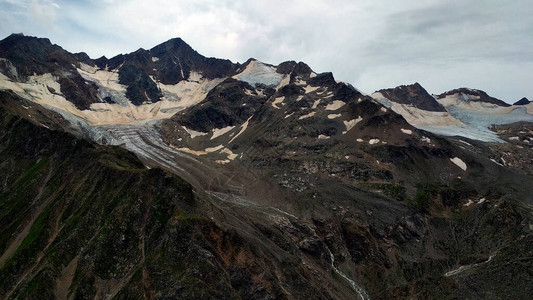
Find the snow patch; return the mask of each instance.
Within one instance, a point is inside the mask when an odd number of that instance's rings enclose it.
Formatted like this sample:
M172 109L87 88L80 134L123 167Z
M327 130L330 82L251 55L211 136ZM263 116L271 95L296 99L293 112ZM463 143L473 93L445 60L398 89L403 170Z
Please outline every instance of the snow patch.
M425 136L424 135L421 139L421 141L425 142L429 144L431 144L431 139Z
M129 101L125 95L127 87L119 83L119 79L118 70L111 71L99 69L96 68L83 63L82 62L77 70L78 72L85 80L93 82L99 87L99 96L102 98L109 97L115 102L124 106L130 105Z
M353 119L349 121L343 121L345 126L346 126L346 130L342 132L344 134L351 130L356 124L363 120L363 118L359 116L355 119Z
M299 120L305 119L311 117L313 117L316 113L314 112L310 112L312 113L309 113L305 115L299 117Z
M305 93L307 94L315 91L319 89L321 87L317 86L316 87L310 86L309 85L304 88L305 89Z
M330 114L326 117L329 119L333 119L338 118L342 116L341 114Z
M194 150L184 147L180 147L182 148L177 148L177 150L182 152L198 156L202 155L206 155L207 153L206 151L202 151Z
M227 133L232 130L236 126L226 126L228 127L220 128L221 129L216 128L212 130L213 133L210 139L214 139Z
M238 155L234 153L229 149L228 148L224 148L221 152L227 154L228 154L228 159L230 160L234 160Z
M175 102L174 106L180 110L190 107L204 100L210 90L224 80L223 78L210 80L202 78L202 75L196 72L189 72L189 80L183 80L173 85L166 85L159 82L152 78L156 83L159 89L161 90L164 97L163 99L171 102Z
M339 109L346 104L345 102L337 100L336 100L329 104L327 105L325 109L328 110L337 110Z
M319 100L314 101L312 108L312 109L316 109L320 103L321 101L321 99L317 99Z
M357 138L356 141L359 142L364 142L364 140L360 138Z
M285 75L282 80L276 88L276 90L278 90L283 87L289 84L290 82L290 75Z
M329 136L328 136L320 134L318 137L318 139L322 140L324 139L328 139L331 137Z
M412 135L413 131L412 133L412 130L406 129L401 128L401 131L405 134Z
M281 97L279 97L275 98L275 99L272 103L272 107L277 108L275 109L279 109L282 107L278 107L278 104L281 104L285 99L285 97L283 96Z
M250 116L245 122L242 126L240 131L230 140L228 144L232 142L246 130L248 126L250 119L254 116Z
M299 76L297 76L294 81L294 83L301 86L306 85L307 85L307 82L304 80Z
M206 133L186 128L188 127L183 126L182 128L189 134L191 138L195 138L195 137L207 135L209 133Z
M380 142L380 140L376 138L377 139L371 139L369 140L369 144L372 145L376 144Z
M198 156L202 155L206 155L206 154L218 151L224 148L224 146L222 145L217 145L219 146L208 148L207 148L204 150L194 150L185 147L177 148L176 149L180 151Z
M159 59L158 57L153 57L151 58L152 62L156 62L160 60Z
M450 158L450 162L451 161L459 167L464 171L468 170L467 169L467 166L465 162L459 158L457 157L453 157L455 158Z
M205 151L205 152L212 153L210 152L215 152L224 148L224 146L223 145L219 145L215 147L206 148Z
M504 165L496 161L495 159L491 158L490 160L496 164L503 167Z

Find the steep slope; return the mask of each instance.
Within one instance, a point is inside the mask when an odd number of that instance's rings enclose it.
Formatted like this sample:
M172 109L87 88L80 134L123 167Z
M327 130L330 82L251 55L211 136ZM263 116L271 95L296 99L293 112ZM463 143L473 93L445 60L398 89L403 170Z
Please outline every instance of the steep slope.
M445 112L445 109L437 102L435 98L428 93L419 83L415 83L415 84L407 86L400 86L393 89L386 89L380 90L375 93L380 93L382 98L388 99L394 103L405 104L411 105L421 110L439 112Z
M336 82L330 74L288 72L288 80L281 82L267 101L263 99L266 93L229 81L215 88L201 105L184 110L161 124L164 139L172 146L202 159L218 162L225 171L217 175L215 183L223 183L222 193L237 199L246 199L259 204L274 205L300 218L313 220L315 230L324 240L339 265L349 269L354 264L362 284L372 297L484 297L507 289L499 285L488 286L482 280L494 281L480 269L493 254L481 254L479 245L490 245L504 237L504 244L511 243L515 225L511 225L502 236L488 221L492 210L502 205L516 208L517 203L509 204L503 195L531 202L526 176L506 170L486 157L495 154L487 146L461 141L449 141L413 128L402 118L345 84ZM198 115L205 116L198 131L187 129ZM464 276L486 291L475 291L462 284ZM299 245L315 256L323 255L307 242ZM511 280L510 269L499 265L505 277ZM234 108L247 107L250 102L250 108L244 117L238 118L243 112ZM529 208L523 207L520 216L529 219ZM483 231L479 236L472 235L471 226ZM506 203L485 205L488 198ZM210 114L214 106L223 113ZM526 251L523 258L527 260L531 253ZM521 241L509 247L521 247ZM521 290L512 294L521 298ZM518 189L511 192L509 184ZM451 287L445 292L441 289Z
M266 207L227 208L224 196L219 202L206 202L194 196L190 186L175 176L157 169L148 170L131 154L119 148L98 146L62 133L35 126L24 120L1 110L0 151L2 189L0 193L1 217L0 292L7 298L57 297L98 298L118 297L122 298L181 297L199 299L210 297L235 298L294 298L325 297L345 298L354 293L343 279L325 279L329 284L319 289L319 278L329 278L328 270L333 271L329 257L324 256L309 267L302 265L301 253L279 229L292 227L290 236L300 238L317 236L306 224L281 211ZM283 248L275 245L284 242Z
M465 139L440 137L414 127L393 108L404 107L406 112L433 99L419 84L387 93L398 98L416 96L401 103L365 96L348 84L336 81L331 73L316 74L306 63L290 61L274 66L251 59L241 65L222 60L204 58L177 38L158 46L109 59L82 60L72 63L87 85L96 85L97 100L86 109L77 108L64 94L51 91L61 74L29 81L5 75L0 80L1 127L0 160L5 171L0 177L4 183L0 198L6 210L0 221L7 226L1 231L0 288L9 298L50 297L191 298L349 299L358 298L525 298L532 293L529 271L532 259L532 175L527 168L514 167L526 158L507 160L505 145L497 149L485 143ZM518 133L522 143L529 137L527 124L519 128L499 128L512 136ZM438 104L435 112L416 108L428 121L433 114L456 121ZM66 131L102 144L118 145L133 152L137 157L122 149L83 141L61 132Z
M526 98L525 97L521 99L513 104L514 105L527 105L531 103L531 101L530 101Z

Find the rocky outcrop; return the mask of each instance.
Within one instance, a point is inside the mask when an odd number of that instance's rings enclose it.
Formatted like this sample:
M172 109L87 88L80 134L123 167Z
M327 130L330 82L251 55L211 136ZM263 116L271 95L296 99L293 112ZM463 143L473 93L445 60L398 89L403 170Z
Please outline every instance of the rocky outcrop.
M445 111L444 107L437 102L435 98L428 93L419 83L417 83L410 85L404 85L391 89L387 89L379 90L378 92L391 101L396 103L413 105L416 108L428 111L443 112Z
M523 98L513 104L514 105L527 105L531 103L531 101L530 101L525 97L523 97Z

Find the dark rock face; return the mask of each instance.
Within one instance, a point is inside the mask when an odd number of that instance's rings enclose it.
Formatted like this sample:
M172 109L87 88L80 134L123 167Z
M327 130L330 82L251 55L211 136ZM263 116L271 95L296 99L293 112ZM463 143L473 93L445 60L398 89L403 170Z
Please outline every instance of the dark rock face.
M234 74L237 66L228 60L212 58L207 58L201 55L180 39L172 39L149 50L140 49L132 53L124 55L120 54L110 59L103 57L93 60L84 53L72 54L53 44L47 39L31 37L17 34L13 34L0 42L0 57L8 60L0 60L0 71L14 80L26 80L28 76L50 73L57 77L61 85L61 91L65 96L67 100L75 104L78 109L88 109L91 103L108 102L108 100L99 98L97 86L83 79L76 69L82 63L102 69L114 70L118 71L120 83L127 86L126 97L135 105L158 102L162 96L151 76L164 84L175 84L180 81L189 79L190 72L198 72L205 78L209 79L226 77Z
M330 87L336 85L336 82L331 72L327 72L325 73L321 73L307 81L309 85L314 86L321 86Z
M193 70L200 73L205 77L210 79L228 76L234 72L236 66L228 60L204 57L194 50L180 38L176 38L170 40L155 47L150 50L151 55L160 59L154 65L161 72L156 74L157 78L164 84L173 84L178 82L177 78L168 75L182 73L186 76L180 79L187 79L190 71Z
M417 108L428 111L445 112L445 108L437 102L435 98L428 93L418 82L414 84L405 86L405 85L400 86L393 89L387 89L379 90L378 92L382 93L386 98L394 102L402 104L410 104Z
M276 71L281 74L293 74L294 77L299 76L304 79L308 79L312 71L312 69L306 64L302 62L295 63L297 62L293 61L287 61L278 65Z
M449 95L460 94L465 95L464 99L465 101L484 102L506 107L511 106L503 101L490 96L483 91L479 90L475 90L466 88L455 89L438 95L438 99L444 98ZM474 99L468 98L469 95L478 97L478 99Z
M97 92L97 86L93 83L89 83L84 80L81 76L77 75L70 77L64 77L59 79L61 89L61 93L68 99L75 104L77 108L82 109L88 109L91 103L94 103L94 99L98 99Z
M523 98L513 104L514 105L527 105L532 102L530 101L525 97L523 97Z
M70 64L78 64L77 57L64 50L60 47L56 45L52 45L49 39L25 36L20 34L13 34L0 42L0 56L9 60L17 69L18 74L22 79L35 74L40 75L46 73L56 74L62 67L70 71L74 68ZM56 70L56 72L51 71Z
M102 57L94 61L101 69L106 66L110 69L124 68L130 66L135 66L137 70L144 72L146 76L153 76L162 83L170 85L178 83L179 81L188 79L191 71L199 72L206 78L211 79L225 77L234 73L236 66L228 60L204 57L194 50L187 44L183 40L176 38L163 43L149 50L140 49L132 53L123 55L121 54L109 59Z
M120 68L119 73L119 83L126 85L127 87L126 95L134 105L140 105L147 102L158 102L162 95L154 81L149 77L140 69L132 65L127 65Z
M75 68L82 62L91 64L91 61L85 53L71 54L60 47L56 45L52 45L49 39L31 37L17 34L13 34L0 42L0 57L6 58L9 62L3 61L0 64L0 71L14 80L26 80L29 76L50 73L59 78L59 82L61 87L61 91L69 101L75 104L78 109L88 109L91 103L101 102L97 95L97 88L94 84L88 83L79 75ZM12 73L11 65L16 68L16 73Z
M207 132L215 128L221 128L238 125L243 123L257 111L274 91L272 88L265 88L265 95L249 94L246 92L254 89L248 83L232 79L227 79L209 92L204 102L200 104L175 115L172 119L184 126L197 131Z

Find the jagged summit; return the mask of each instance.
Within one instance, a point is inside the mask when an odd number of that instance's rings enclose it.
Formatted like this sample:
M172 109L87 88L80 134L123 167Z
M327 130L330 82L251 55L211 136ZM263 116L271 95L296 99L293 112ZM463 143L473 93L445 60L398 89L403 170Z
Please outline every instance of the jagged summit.
M423 109L421 110L440 112L445 111L444 107L437 102L435 98L428 93L418 82L411 85L402 85L395 88L383 89L376 92L381 93L383 96L391 101L402 104L408 104L412 105L416 108Z
M523 97L523 98L513 104L514 105L527 105L531 103L533 101L529 101L526 97Z
M10 65L16 68L17 72L14 74L4 68L0 71L7 76L18 76L25 80L29 76L36 74L38 75L51 72L58 73L58 66L72 71L72 64L77 62L77 57L58 46L51 43L48 38L41 38L22 35L24 34L13 34L0 41L0 57L8 60Z

